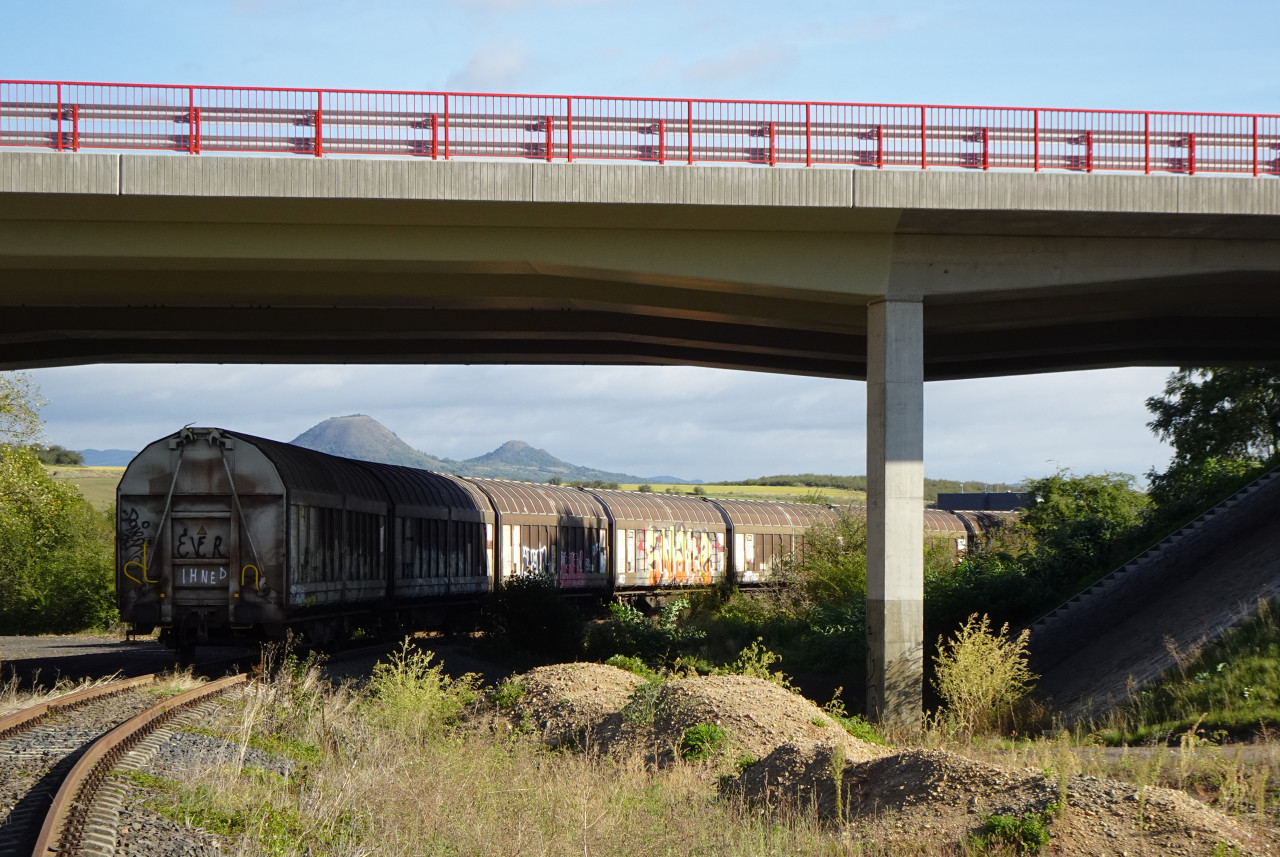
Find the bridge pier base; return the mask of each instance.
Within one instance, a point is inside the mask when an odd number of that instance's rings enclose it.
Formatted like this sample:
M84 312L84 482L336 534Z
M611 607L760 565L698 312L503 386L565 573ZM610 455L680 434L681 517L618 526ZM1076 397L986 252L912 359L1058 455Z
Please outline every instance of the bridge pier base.
M888 299L868 306L867 403L867 631L868 657L867 716L874 722L891 722L914 728L920 724L923 704L923 352L923 305L921 301Z

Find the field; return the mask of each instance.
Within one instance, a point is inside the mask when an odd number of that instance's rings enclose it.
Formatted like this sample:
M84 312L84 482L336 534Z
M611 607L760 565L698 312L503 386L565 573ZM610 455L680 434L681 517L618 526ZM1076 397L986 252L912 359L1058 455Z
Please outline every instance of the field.
M105 509L115 502L116 488L126 468L120 467L88 467L59 465L47 467L49 474L56 479L75 485L95 509Z
M697 486L685 484L650 484L655 493L694 494L696 488L701 488L705 496L719 498L795 502L817 502L835 505L865 505L866 492L832 488L817 488L802 486L734 485L707 484ZM622 484L621 489L637 491L639 484Z

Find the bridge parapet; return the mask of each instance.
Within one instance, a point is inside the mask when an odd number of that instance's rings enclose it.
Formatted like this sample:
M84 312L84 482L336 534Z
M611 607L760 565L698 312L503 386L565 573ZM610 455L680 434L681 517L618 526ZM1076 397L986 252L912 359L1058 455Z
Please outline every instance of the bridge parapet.
M1280 115L1010 107L609 97L594 96L260 88L41 81L0 81L0 147L169 151L195 155L212 152L299 155L391 155L444 160L466 158L553 161L619 161L662 164L731 163L764 166L830 166L884 168L1166 173L1227 173L1253 176L1280 175Z

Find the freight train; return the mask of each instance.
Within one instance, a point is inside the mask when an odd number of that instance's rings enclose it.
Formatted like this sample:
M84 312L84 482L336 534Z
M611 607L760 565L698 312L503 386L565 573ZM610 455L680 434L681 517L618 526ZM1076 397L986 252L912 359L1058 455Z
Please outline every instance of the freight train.
M545 576L568 594L617 597L729 582L748 586L766 581L780 559L801 551L805 531L821 521L834 521L837 512L827 506L576 488L454 475L342 458L288 444L216 428L187 428L148 445L128 466L118 487L117 590L121 617L140 635L159 627L168 643L187 652L198 642L242 636L277 638L292 630L322 644L362 626L431 627L457 605L474 604L508 579L531 575ZM962 551L984 526L980 515L926 510L926 532Z

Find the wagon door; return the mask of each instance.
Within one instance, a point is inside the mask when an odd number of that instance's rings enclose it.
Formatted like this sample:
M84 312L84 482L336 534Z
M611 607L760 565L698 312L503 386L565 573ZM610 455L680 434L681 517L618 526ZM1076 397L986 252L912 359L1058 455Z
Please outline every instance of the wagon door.
M174 603L184 610L195 610L203 615L228 616L239 593L239 570L238 530L230 511L210 511L188 512L175 511L170 522L170 557ZM225 618L218 624L227 624Z

